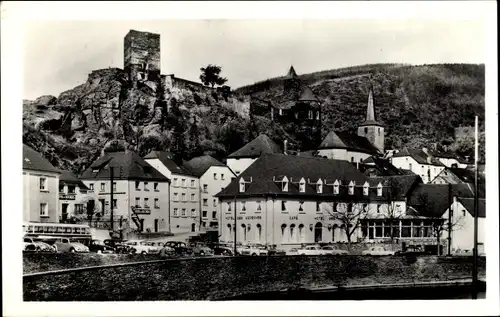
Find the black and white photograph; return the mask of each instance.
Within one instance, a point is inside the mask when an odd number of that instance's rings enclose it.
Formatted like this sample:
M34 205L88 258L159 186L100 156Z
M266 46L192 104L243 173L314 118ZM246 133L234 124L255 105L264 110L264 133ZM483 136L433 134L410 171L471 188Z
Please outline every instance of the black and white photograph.
M498 315L498 94L495 2L298 2L119 2L102 4L87 2L36 2L19 5L2 3L2 137L3 273L11 276L3 291L13 298L6 316L79 315L194 315L422 314L489 314Z

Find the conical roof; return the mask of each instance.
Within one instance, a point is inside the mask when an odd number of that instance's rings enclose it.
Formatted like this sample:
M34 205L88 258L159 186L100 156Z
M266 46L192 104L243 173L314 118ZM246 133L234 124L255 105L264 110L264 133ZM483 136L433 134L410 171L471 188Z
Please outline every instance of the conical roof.
M286 76L288 78L297 78L298 76L293 66L294 65L292 65L289 70Z
M310 88L306 86L303 86L302 89L299 99L299 101L312 101L319 102L319 101L314 94Z
M344 148L345 146L346 148L346 144L344 144L340 137L333 131L331 131L320 144L319 149Z
M274 141L264 134L260 134L257 138L248 143L238 150L229 155L228 158L254 158L259 157L263 154L282 153L281 149Z

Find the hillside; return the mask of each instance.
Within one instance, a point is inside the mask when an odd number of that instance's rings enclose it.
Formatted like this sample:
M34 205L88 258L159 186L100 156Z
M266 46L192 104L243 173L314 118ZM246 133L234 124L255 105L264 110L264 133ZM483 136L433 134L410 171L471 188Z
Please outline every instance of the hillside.
M39 151L57 167L71 170L78 174L107 148L127 148L144 155L154 148L178 153L177 161L206 153L222 159L261 133L265 133L280 143L285 139L300 149L300 136L262 117L247 115L251 95L279 103L278 94L283 79L279 77L240 88L229 94L217 90L167 87L160 83L142 82L135 87L127 81L121 69L111 68L92 72L85 83L56 96L42 96L33 101L23 100L23 142ZM323 102L323 137L332 129L355 132L355 128L363 120L366 109L370 73L374 89L376 109L379 120L386 125L386 148L429 146L434 142L448 146L463 156L474 152L470 140L454 142L454 127L473 125L476 113L484 123L484 66L462 64L413 66L394 64L379 64L327 71L300 76Z

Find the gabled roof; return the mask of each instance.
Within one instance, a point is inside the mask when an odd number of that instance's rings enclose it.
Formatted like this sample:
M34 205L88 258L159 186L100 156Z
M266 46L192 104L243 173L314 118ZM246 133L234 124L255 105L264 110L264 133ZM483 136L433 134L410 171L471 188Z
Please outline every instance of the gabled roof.
M59 171L61 172L60 179L60 183L61 185L65 184L78 185L80 189L87 189L88 191L88 187L70 171L62 170Z
M357 185L362 186L368 179L348 162L341 160L334 160L322 158L297 156L278 154L265 154L258 159L240 175L236 178L223 190L217 195L221 197L272 195L275 194L289 196L318 195L315 190L316 183L320 178L329 185L323 184L323 195L332 196L333 189L332 185L336 179L342 181L342 185L347 185L351 181L356 181ZM290 180L288 192L283 192L280 187L280 182L285 176ZM309 183L305 193L300 193L298 184L302 177ZM249 182L244 193L239 193L239 180L242 179Z
M399 152L394 154L392 157L395 158L400 157L404 157L408 156L413 158L417 163L422 164L427 164L439 166L446 166L434 157L425 153L422 149L409 149L405 148ZM428 162L428 157L430 160L430 162Z
M174 174L187 175L191 175L191 173L179 166L173 161L172 156L173 158L172 153L164 151L151 151L151 152L147 154L144 158L145 159L158 159L170 172Z
M470 214L472 216L474 216L474 199L472 198L458 198L458 200L466 209ZM486 217L485 212L485 199L478 199L478 215L481 219Z
M27 145L23 144L23 169L31 170L48 172L55 173L60 173L59 169L56 168L46 159L38 152L37 152Z
M119 180L153 180L169 182L170 180L155 169L136 153L129 151L125 152L108 152L96 160L92 164L80 177L80 179L110 179L110 167L114 167L113 178Z
M373 177L369 179L369 183L373 186L377 186L379 183L386 187L391 188L391 198L396 199L403 199L411 194L414 189L422 183L420 176L416 175L398 175L394 176Z
M310 101L319 102L319 101L312 91L308 86L302 86L302 88L300 94L299 101Z
M255 158L259 157L263 154L278 153L282 153L281 149L274 141L264 134L260 134L257 138L248 143L238 150L229 155L228 158Z
M413 191L408 201L409 205L418 210L420 216L429 217L441 217L450 205L449 201L452 197L467 198L473 198L473 193L470 187L466 184L455 184L451 185L451 198L449 198L449 184L419 184Z
M379 172L380 176L388 176L401 175L406 174L402 172L396 167L389 162L389 160L380 158L375 156L371 156L366 159L362 161L360 165L360 169L364 169L364 171L368 170L370 167L374 168Z
M210 167L215 166L227 167L226 165L209 155L202 156L196 157L184 163L183 168L188 171L192 174L200 178Z
M353 134L346 132L339 132L331 131L325 138L320 145L318 149L346 149L365 153L378 155L379 153L378 149L373 145L364 137Z
M474 189L475 183L475 174L474 170L465 169L461 168L446 168L435 177L450 183L454 184L457 183L464 183L470 184ZM485 179L484 174L478 173L478 183L479 197L485 197Z

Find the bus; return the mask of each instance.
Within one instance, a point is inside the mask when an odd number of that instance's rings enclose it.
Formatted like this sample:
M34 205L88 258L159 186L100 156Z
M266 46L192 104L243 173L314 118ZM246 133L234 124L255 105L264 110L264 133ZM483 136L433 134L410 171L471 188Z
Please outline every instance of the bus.
M88 245L92 239L90 228L88 225L76 224L50 223L26 222L23 225L23 231L24 237L30 237L34 238L43 236L60 237L68 238L72 241L77 241L82 243Z

